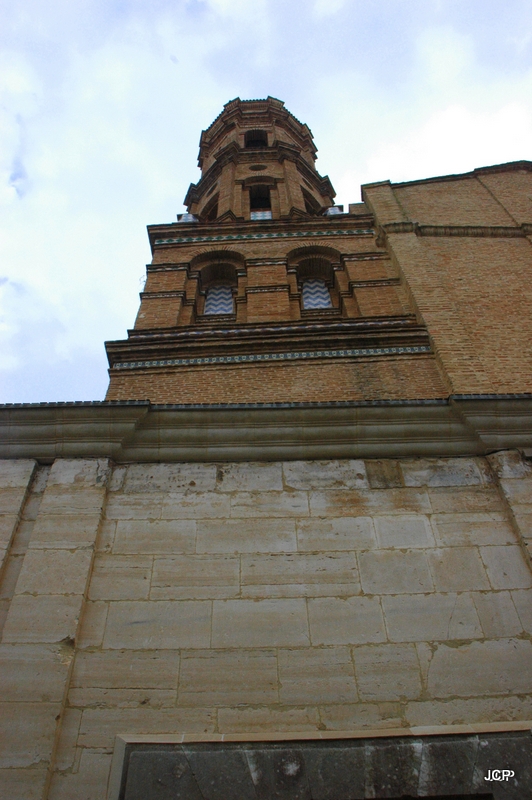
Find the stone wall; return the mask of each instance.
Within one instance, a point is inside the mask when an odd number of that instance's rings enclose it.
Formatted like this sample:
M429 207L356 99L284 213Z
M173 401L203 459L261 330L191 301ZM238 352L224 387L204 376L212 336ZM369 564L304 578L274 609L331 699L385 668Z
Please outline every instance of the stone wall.
M220 464L135 464L112 467L103 460L57 460L50 469L27 462L2 462L1 509L6 517L6 565L0 590L5 613L0 663L3 692L0 794L7 797L98 800L104 799L116 734L269 735L286 732L317 736L349 731L370 735L413 728L532 719L532 578L526 550L532 503L532 468L516 451L480 458Z

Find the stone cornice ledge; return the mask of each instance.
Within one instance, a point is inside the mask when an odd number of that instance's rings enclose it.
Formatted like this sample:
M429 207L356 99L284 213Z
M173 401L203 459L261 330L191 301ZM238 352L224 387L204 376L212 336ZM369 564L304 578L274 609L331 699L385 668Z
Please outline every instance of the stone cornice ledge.
M250 404L218 406L155 405L145 401L0 405L0 459L34 458L44 463L60 458L110 457L117 462L286 460L295 459L372 458L423 456L429 457L483 454L499 449L532 447L532 395L510 395L501 397L456 396L441 400L306 404Z

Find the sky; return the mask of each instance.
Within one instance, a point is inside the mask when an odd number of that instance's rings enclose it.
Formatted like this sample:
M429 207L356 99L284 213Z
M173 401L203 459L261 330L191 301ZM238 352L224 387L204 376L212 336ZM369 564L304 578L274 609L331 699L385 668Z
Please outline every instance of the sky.
M104 341L125 338L135 319L150 253L145 225L175 221L190 183L199 180L197 161L199 137L229 100L276 97L313 132L318 149L317 169L332 180L339 203L360 202L360 184L383 180L404 181L459 172L514 160L532 160L532 2L526 0L313 0L0 0L0 403L104 399L108 381Z

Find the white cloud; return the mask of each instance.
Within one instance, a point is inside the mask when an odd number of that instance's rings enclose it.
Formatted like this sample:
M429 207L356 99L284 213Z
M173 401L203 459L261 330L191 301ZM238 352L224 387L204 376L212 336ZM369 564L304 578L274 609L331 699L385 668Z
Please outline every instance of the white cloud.
M344 8L351 0L315 0L313 8L314 13L317 18L322 18L332 16Z

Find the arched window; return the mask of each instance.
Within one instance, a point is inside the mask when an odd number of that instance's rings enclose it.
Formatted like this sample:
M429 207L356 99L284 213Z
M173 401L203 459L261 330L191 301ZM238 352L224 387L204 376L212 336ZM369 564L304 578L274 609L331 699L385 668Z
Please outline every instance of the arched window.
M332 307L331 299L329 291L325 281L315 278L310 278L303 281L302 288L302 305L304 310L315 309L323 309Z
M204 314L208 315L233 314L233 296L231 286L227 285L216 285L211 287L207 290L205 303Z

